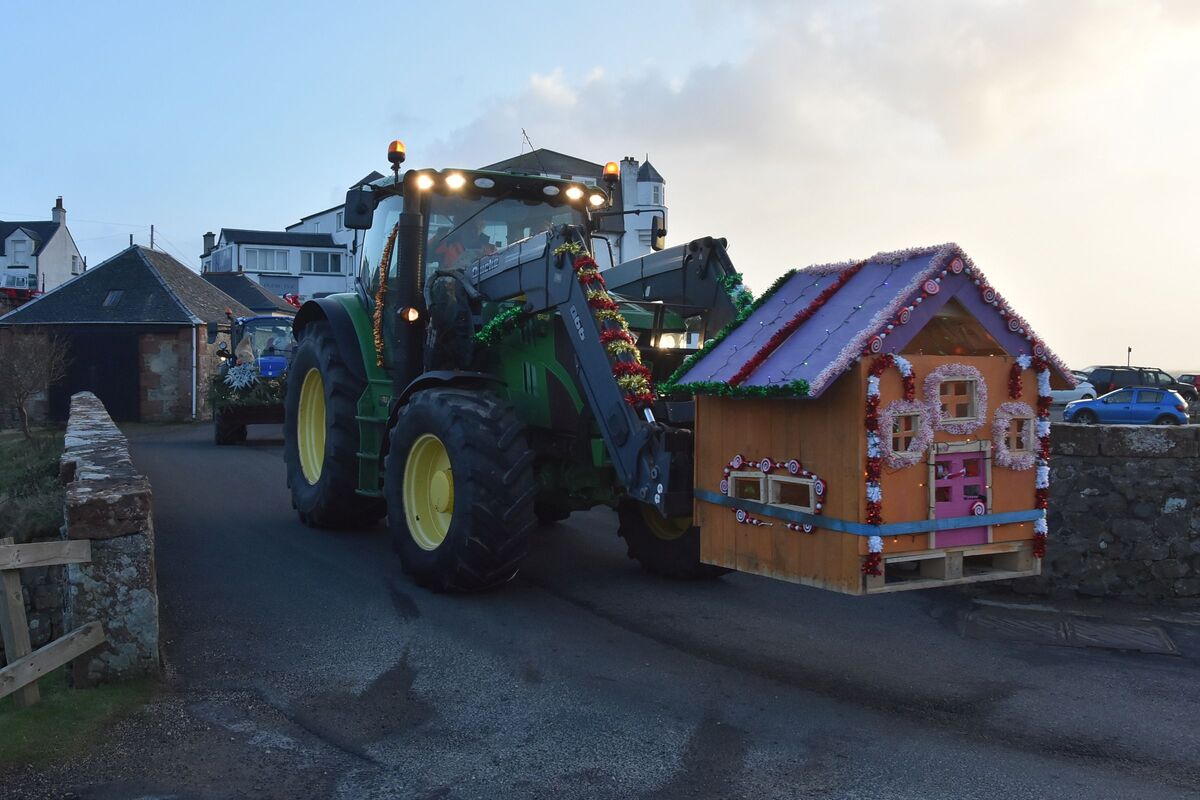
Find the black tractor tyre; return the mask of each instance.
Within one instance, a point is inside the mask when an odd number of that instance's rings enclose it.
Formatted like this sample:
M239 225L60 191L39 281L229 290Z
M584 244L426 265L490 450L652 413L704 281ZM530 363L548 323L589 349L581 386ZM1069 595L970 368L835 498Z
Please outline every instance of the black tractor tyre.
M359 435L356 418L358 400L365 388L365 383L355 378L346 365L345 357L359 358L359 353L341 354L327 321L311 322L304 330L290 366L285 402L284 451L288 485L291 490L292 502L302 522L309 527L339 529L367 527L385 515L386 508L382 499L357 495ZM306 377L313 369L319 373L322 382L325 410L325 435L323 459L316 483L310 483L303 470L299 451L297 430L300 399Z
M389 531L404 570L417 584L434 591L465 592L486 590L504 584L516 575L536 522L534 504L538 489L533 472L534 453L529 446L523 425L506 402L490 391L440 388L417 392L403 408L391 433L385 471ZM430 526L431 520L420 521L420 507L405 508L406 483L414 495L429 491L433 478L423 470L414 445L427 434L437 438L448 460L452 502L441 542L424 528L425 546L410 529L409 512L416 517L415 524Z
M618 505L619 526L618 533L626 542L628 557L637 561L648 571L665 577L688 580L712 579L728 573L730 569L703 563L700 559L700 530L694 524L679 532L671 521L661 519L653 507L627 498Z
M235 445L245 441L247 437L247 427L243 424L238 424L230 413L214 410L213 414L214 440L215 444L219 446Z

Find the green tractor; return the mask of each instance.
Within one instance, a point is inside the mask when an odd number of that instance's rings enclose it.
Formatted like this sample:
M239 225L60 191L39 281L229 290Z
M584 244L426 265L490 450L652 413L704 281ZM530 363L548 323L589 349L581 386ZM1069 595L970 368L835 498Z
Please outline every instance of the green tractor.
M692 524L692 402L659 399L652 385L666 381L689 353L734 317L738 278L719 239L702 239L664 250L662 217L653 218L654 252L600 272L592 255L610 220L627 212L613 211L606 189L533 175L464 170L401 170L404 148L397 141L389 151L393 175L350 191L345 208L346 226L366 231L354 292L308 301L293 324L297 345L286 386L285 459L293 504L304 524L322 529L367 526L384 517L404 569L419 584L437 591L474 591L500 585L515 576L535 527L602 504L616 509L630 556L652 571L674 577L712 577L725 571L701 562L699 532ZM617 180L615 163L604 174L610 186Z

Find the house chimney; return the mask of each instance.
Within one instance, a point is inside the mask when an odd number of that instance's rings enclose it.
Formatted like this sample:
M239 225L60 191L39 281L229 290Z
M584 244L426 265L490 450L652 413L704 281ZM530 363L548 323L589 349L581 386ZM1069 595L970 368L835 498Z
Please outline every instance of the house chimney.
M212 231L204 233L203 238L203 250L202 257L205 257L209 255L215 247L215 235Z
M65 209L63 206L63 198L59 195L56 199L56 203L52 211L52 221L57 224L61 225L65 224Z

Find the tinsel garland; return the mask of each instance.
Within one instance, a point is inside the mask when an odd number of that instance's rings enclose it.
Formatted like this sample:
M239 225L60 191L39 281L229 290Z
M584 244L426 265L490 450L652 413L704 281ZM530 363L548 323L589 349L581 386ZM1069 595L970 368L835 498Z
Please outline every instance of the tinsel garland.
M555 249L555 255L569 255L573 257L573 266L577 279L585 291L588 306L594 311L600 331L600 340L612 361L612 371L618 385L624 393L626 402L635 407L652 405L656 398L650 370L644 365L634 337L617 304L608 293L602 276L595 261L576 243L567 243Z
M383 323L384 304L386 295L389 264L399 229L398 221L387 239L385 245L378 268L379 272L379 283L375 297L375 307L372 316L374 345L376 353L376 365L381 368L385 367L385 345L382 327Z
M933 441L934 436L924 404L910 400L898 400L891 403L878 414L879 424L879 443L883 458L888 467L892 469L900 469L915 465L920 462L924 453ZM893 448L893 428L896 416L914 414L920 414L917 429L913 431L912 442L903 452L896 452Z
M792 317L777 330L758 351L754 353L728 381L733 386L740 385L805 322L824 306L841 288L861 270L863 263L859 263L844 271L810 303Z
M732 300L735 310L739 312L753 303L754 299L753 294L744 286L742 273L733 272L725 275L719 279L719 283Z
M861 567L861 571L864 575L873 576L880 576L883 574L882 569L882 556L883 542L881 537L877 536L871 536L868 540L868 555Z
M677 394L714 396L744 398L802 398L808 396L808 383L801 379L784 384L760 386L732 386L722 381L700 381L684 384L663 383L660 387L660 395L667 397Z
M753 459L736 454L723 469L723 477L719 485L720 493L729 495L731 473L740 470L758 470L765 475L777 470L784 470L790 475L812 480L813 502L813 513L821 516L827 497L827 485L823 479L805 468L798 459L778 461L769 458ZM769 524L756 519L740 509L735 509L738 523L757 525ZM811 534L814 530L814 525L787 522L785 526L789 529ZM759 502L767 503L769 498L765 498Z
M915 398L915 382L911 362L897 354L886 353L877 357L869 367L866 397L865 426L867 433L867 454L865 475L867 512L866 517L867 524L883 525L881 478L884 452L881 445L880 426L880 375L894 365L901 374L905 402L913 402Z
M474 334L474 338L477 343L489 347L496 344L519 325L525 314L522 306L516 305L502 310L496 314L478 331Z
M987 416L988 400L988 391L987 384L979 370L973 366L957 363L947 363L937 367L925 378L924 387L931 425L935 428L957 435L966 435L974 432L984 425ZM952 422L943 421L941 410L940 391L943 380L961 378L974 382L974 394L975 416L968 420Z

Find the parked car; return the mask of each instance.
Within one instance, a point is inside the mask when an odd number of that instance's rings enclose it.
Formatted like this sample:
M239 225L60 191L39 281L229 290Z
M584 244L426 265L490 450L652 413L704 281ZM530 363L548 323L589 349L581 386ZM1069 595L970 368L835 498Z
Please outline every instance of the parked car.
M1052 404L1059 405L1082 399L1093 399L1097 394L1095 389L1091 383L1077 378L1077 382L1075 387L1071 389L1055 390L1051 391Z
M1130 367L1107 365L1098 365L1086 369L1087 379L1101 395L1120 388L1138 386L1174 390L1190 402L1197 400L1198 390L1194 383L1183 383L1159 368Z
M1120 389L1090 400L1079 400L1067 404L1062 415L1065 422L1084 424L1143 424L1172 425L1188 423L1187 403L1176 391L1158 387L1130 387Z
M1178 376L1178 381L1185 384L1190 384L1195 386L1200 390L1200 373L1183 373Z

